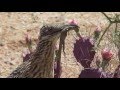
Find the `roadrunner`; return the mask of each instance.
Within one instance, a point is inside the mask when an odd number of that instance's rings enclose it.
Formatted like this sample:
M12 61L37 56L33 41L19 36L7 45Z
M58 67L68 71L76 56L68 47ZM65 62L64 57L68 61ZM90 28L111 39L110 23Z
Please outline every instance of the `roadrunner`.
M33 54L31 55L30 60L28 60L24 62L14 71L7 77L10 78L54 78L54 49L55 45L61 34L63 32L67 30L67 31L72 30L74 30L80 28L76 25L73 25L70 24L66 25L44 25L40 30L40 35L38 39L39 39L39 41L35 50Z

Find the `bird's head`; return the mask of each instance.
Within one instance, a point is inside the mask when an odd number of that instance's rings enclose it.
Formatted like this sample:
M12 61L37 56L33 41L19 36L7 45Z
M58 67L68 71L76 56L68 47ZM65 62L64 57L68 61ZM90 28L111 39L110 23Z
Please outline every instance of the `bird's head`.
M40 35L39 39L41 40L50 39L48 40L58 39L60 36L62 32L73 30L78 30L79 28L79 26L77 25L72 24L68 24L66 25L57 25L59 26L55 25L56 26L52 25L54 26L50 25L46 25L42 27L40 31Z

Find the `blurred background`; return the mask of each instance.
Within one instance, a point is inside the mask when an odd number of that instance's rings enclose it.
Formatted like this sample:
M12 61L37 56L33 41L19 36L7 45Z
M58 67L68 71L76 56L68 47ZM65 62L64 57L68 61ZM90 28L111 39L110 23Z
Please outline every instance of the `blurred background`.
M33 42L33 47L35 50L37 40L39 33L40 29L44 24L48 23L53 24L51 23L56 23L60 22L67 23L68 21L73 19L77 21L77 22L80 27L80 31L81 35L85 36L89 36L92 35L92 34L96 28L97 27L101 27L101 30L103 30L107 27L109 23L104 15L99 12L55 12L0 12L0 78L4 78L8 76L11 72L23 62L22 56L23 52L27 50L25 43L25 35L26 33L29 34ZM73 54L73 45L75 42L76 37L75 32L70 32L66 40L66 47L65 49L66 55L65 57L62 53L62 73L61 77L64 78L73 78L78 77L82 69L82 66L78 63L76 61ZM109 37L109 35L106 35L104 39L101 43L101 49L107 46L108 47L110 47L115 53L116 51L116 50L113 44L111 44ZM117 56L113 56L115 57L115 60L111 60L112 65L110 69L111 71L115 69L118 63ZM107 15L113 17L115 12L107 12ZM108 34L111 33L114 27L115 26L111 27ZM98 54L99 56L99 51ZM93 65L94 67L94 62Z

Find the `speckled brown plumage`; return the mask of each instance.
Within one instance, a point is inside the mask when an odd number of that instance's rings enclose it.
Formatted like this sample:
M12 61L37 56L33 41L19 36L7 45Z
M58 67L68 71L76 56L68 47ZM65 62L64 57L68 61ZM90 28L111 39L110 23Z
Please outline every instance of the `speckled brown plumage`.
M55 45L61 34L63 32L66 30L78 29L78 26L76 25L44 25L40 30L39 42L37 45L36 49L32 54L29 60L26 61L13 71L8 77L9 78L54 78L54 49Z

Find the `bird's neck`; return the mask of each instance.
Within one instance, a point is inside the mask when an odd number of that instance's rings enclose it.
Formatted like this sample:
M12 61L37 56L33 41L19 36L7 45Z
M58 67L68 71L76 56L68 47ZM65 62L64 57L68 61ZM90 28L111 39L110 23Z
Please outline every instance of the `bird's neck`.
M42 59L47 59L51 57L51 54L53 56L54 55L54 51L55 43L51 41L47 40L43 40L45 41L39 41L39 42L36 49L35 53L38 55L36 56L40 56L38 57Z
M53 60L54 62L54 49L55 43L51 41L47 40L43 40L45 41L39 41L39 42L35 51L33 57L31 64L34 64L32 65L31 65L33 70L33 71L37 69L39 69L40 73L36 73L38 74L40 74L35 76L37 77L41 77L45 78L49 77L53 78L54 76L54 65L53 67L54 63Z

